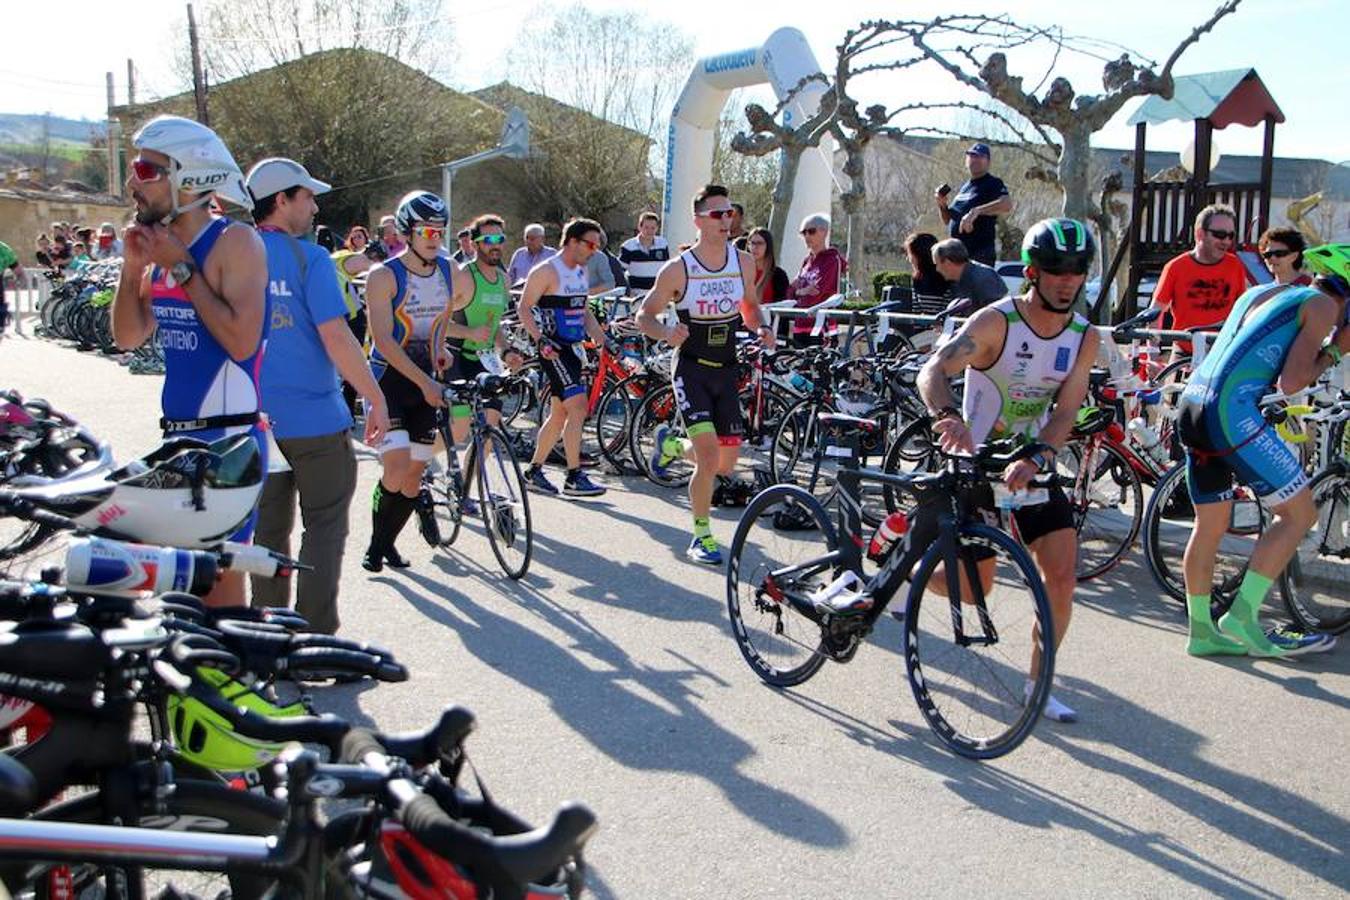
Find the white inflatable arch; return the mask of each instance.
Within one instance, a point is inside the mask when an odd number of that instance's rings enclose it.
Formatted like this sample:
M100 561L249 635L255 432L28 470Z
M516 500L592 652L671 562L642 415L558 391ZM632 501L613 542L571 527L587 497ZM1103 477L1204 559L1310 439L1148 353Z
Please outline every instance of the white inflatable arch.
M731 92L738 88L765 83L770 84L780 102L807 76L821 71L803 34L797 29L784 27L774 32L761 47L712 56L698 61L671 113L662 217L664 233L672 246L694 240L695 234L689 204L693 195L707 182L711 171L716 125ZM807 253L796 226L808 214L830 211L832 192L831 161L834 141L827 136L816 150L809 150L801 157L782 247L778 247L778 264L793 275ZM789 126L814 114L825 87L817 81L804 88L782 112L783 122Z

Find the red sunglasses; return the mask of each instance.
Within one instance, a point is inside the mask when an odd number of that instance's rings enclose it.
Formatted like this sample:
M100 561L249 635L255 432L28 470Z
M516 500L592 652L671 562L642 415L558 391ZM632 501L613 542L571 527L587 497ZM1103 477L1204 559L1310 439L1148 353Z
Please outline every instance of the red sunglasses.
M734 214L734 209L717 209L713 210L709 210L698 213L697 215L718 220L729 218Z
M169 170L165 167L151 161L136 157L131 162L131 168L138 181L145 182L153 182L168 174Z

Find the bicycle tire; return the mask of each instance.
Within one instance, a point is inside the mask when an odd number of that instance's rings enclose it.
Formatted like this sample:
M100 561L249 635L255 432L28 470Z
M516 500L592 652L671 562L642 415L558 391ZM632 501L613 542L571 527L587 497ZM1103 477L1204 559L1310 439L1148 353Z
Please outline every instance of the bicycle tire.
M615 383L601 395L594 417L595 438L602 456L617 474L624 475L634 471L636 467L630 465L631 456L628 452L630 425L635 409L650 388L650 378L644 373L636 373Z
M905 426L887 449L882 468L887 474L906 474L916 472L936 472L941 459L931 429L931 420L925 417L914 421ZM914 496L891 485L886 484L881 487L887 513L903 510L908 511L914 507Z
M428 469L424 474L424 481L431 493L434 517L438 526L440 541L435 545L435 549L446 549L453 545L462 527L464 487L462 473L454 456L453 442L449 440L448 428L442 432L442 439L446 446L444 451L447 464L434 474Z
M276 834L281 828L286 812L286 804L257 794L232 789L220 784L189 779L176 779L173 792L163 799L163 812L155 811L146 797L139 825L148 828L266 836ZM96 791L51 806L33 815L33 819L85 824L103 824L100 794ZM241 870L225 872L233 897L262 897L276 880L275 876ZM34 883L37 898L46 898L46 879L39 876L51 867L30 867L29 874L39 875ZM85 878L95 880L102 876L103 866L92 863L82 868ZM202 897L216 894L194 891Z
M818 418L821 413L833 411L827 404L813 397L808 397L796 403L785 413L770 450L770 474L775 482L802 485L822 504L829 506L837 493L837 480L826 470L824 449L821 445L821 431ZM838 463L830 463L832 469Z
M639 470L653 483L665 487L680 487L686 484L692 476L694 465L683 459L674 460L668 468L665 475L659 475L651 469L650 457L655 448L654 435L658 426L665 424L678 430L682 428L673 384L665 384L648 392L636 409L630 428L629 443L630 453Z
M1123 454L1109 443L1098 441L1093 448L1092 477L1081 481L1077 478L1085 443L1073 442L1064 449L1075 458L1074 478L1065 478L1069 483L1068 498L1073 509L1075 529L1078 536L1077 581L1082 582L1098 577L1117 566L1137 540L1144 513L1142 484L1137 473ZM1122 515L1127 517L1126 522L1112 521Z
M468 467L475 472L479 507L489 545L504 573L513 580L521 579L528 570L532 555L532 521L526 484L517 459L504 432L493 426L488 426L481 431L481 447L491 443L490 459L485 459L482 465L475 465L475 455L480 443L476 441L470 451ZM522 539L519 533L523 524L523 537L519 561L507 555ZM500 478L500 491L497 484L493 478ZM508 505L502 506L503 498Z
M983 523L966 522L958 530L958 549L976 545L1003 552L1030 592L1032 617L1029 652L1039 649L1041 661L1029 699L1023 691L1027 676L1000 674L1017 665L1006 651L997 652L1003 660L987 660L1000 645L1023 634L1024 623L997 626L993 643L963 646L937 634L954 626L949 599L935 592L930 595L935 608L931 620L925 617L923 605L928 584L942 557L942 543L936 541L917 565L905 607L904 656L909 684L918 708L940 741L959 756L984 760L1003 756L1019 746L1030 734L1041 715L1053 678L1055 651L1050 607L1043 583L1027 551L1008 534ZM980 710L1007 709L1012 721L994 734L977 736L966 732ZM946 690L963 672L976 677L982 673L1000 682L990 698L978 703L979 691L967 685L951 689L951 703L947 701ZM1011 603L988 604L987 612L1005 622ZM953 720L962 706L971 712L962 725ZM921 636L931 622L935 634L931 640ZM990 649L971 664L971 658L982 646ZM975 620L973 604L961 618ZM1005 577L996 572L994 587Z
M1342 465L1336 465L1319 473L1311 482L1310 489L1317 511L1317 521L1301 542L1286 572L1289 588L1284 595L1286 609L1302 629L1340 635L1350 629L1350 607L1345 588L1350 579L1350 472Z
M750 541L751 530L768 520L770 534L795 534L801 537L791 549L801 549L819 556L821 542L828 553L839 547L835 530L824 507L805 490L795 485L773 485L755 496L743 513L729 548L726 581L728 612L733 636L744 659L760 680L775 687L789 687L803 683L819 671L826 659L823 648L824 638L820 626L780 602L758 597L763 575L784 567L756 561ZM772 516L775 506L785 509L795 506L806 511L816 528L793 532L779 532L773 527ZM785 667L773 664L769 658L771 648L781 647L784 655L790 650L805 651L805 661ZM760 623L748 621L749 608L764 616L765 625L772 621L770 633L761 638L754 637ZM824 570L820 587L834 578L833 570ZM787 633L800 627L801 639ZM742 597L742 588L751 591L750 597Z
M744 426L742 438L742 447L753 452L772 449L772 439L786 413L797 400L766 380L761 387L761 399L759 415L753 415L754 389L749 385L740 391L739 396ZM767 442L769 447L762 446Z

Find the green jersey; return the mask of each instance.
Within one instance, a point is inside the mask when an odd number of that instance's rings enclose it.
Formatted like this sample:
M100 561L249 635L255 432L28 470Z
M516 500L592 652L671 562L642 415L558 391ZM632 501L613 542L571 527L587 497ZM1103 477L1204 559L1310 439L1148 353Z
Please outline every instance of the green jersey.
M494 347L498 327L509 303L509 291L505 275L498 269L493 269L496 277L493 281L487 280L476 263L471 262L464 267L473 277L475 286L473 298L469 305L453 313L453 322L473 328L487 326L491 331L486 341L477 341L467 338L450 338L450 345L458 349L466 358L477 360L479 351Z

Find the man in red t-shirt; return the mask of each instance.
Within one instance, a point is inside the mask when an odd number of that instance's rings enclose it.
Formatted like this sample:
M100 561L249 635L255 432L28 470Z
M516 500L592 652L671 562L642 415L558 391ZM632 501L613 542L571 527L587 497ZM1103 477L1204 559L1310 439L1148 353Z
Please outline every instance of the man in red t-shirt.
M1171 314L1171 329L1184 330L1198 326L1221 326L1237 299L1248 287L1246 268L1232 251L1236 238L1236 215L1230 206L1212 203L1197 214L1194 229L1194 249L1171 259L1164 267L1152 299L1152 306ZM1173 351L1190 353L1191 343L1178 341Z

